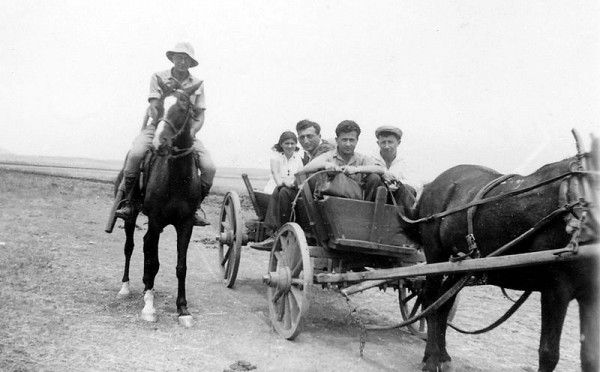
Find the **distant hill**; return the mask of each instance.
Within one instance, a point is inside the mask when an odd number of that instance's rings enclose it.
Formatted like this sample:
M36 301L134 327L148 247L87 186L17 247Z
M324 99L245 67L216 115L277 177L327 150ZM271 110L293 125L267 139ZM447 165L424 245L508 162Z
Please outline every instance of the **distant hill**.
M11 152L2 148L0 148L0 154L11 154Z

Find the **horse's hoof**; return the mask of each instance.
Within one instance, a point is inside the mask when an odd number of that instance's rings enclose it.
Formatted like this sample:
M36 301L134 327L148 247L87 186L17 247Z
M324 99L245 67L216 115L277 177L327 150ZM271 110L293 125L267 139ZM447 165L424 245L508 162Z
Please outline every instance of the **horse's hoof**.
M129 286L129 282L124 282L120 291L118 292L117 297L118 298L120 299L128 297L131 294Z
M193 317L190 315L184 315L178 317L178 321L180 325L186 328L190 328L193 324Z
M157 315L155 311L153 312L146 312L142 311L141 315L141 319L146 321L149 322L157 322Z

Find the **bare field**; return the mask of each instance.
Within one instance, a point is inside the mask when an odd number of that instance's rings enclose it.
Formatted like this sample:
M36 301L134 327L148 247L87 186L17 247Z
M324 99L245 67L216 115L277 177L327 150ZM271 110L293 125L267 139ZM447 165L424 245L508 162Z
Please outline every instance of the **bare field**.
M104 183L109 183L113 182L122 166L123 161L79 158L28 156L0 153L0 169L20 172L30 174L54 175L67 178L96 181ZM213 192L222 193L232 190L240 193L245 191L246 187L241 177L243 173L247 174L254 189L262 190L269 179L270 171L266 169L250 168L233 168L219 167L214 180Z
M262 277L267 268L268 254L244 247L236 286L229 290L222 285L217 264L216 224L223 195L217 193L208 198L205 209L214 225L194 230L188 257L187 300L195 322L189 330L178 326L174 299L176 294L174 230L169 226L162 235L160 252L161 268L156 280L158 323L147 323L138 318L142 307L142 239L145 228L143 217L139 219L131 271L133 296L122 300L116 298L122 274L124 233L118 227L111 235L103 232L112 197L112 185L0 170L0 365L2 371L210 371L244 370L242 360L260 371L418 371L425 343L403 330L369 332L363 358L359 357L359 328L349 315L349 306L337 292L314 286L311 290L309 313L302 332L295 341L282 340L271 328ZM457 371L534 371L537 365L537 347L540 327L539 296L533 296L507 323L491 332L477 336L467 336L448 330L449 349ZM455 322L465 328L475 329L489 325L511 305L495 287L475 287L463 291ZM400 320L396 292L372 290L352 297L350 305L362 321L368 324L390 324ZM577 307L571 304L561 344L561 358L557 372L579 371L579 345ZM243 198L243 220L255 218L247 199Z

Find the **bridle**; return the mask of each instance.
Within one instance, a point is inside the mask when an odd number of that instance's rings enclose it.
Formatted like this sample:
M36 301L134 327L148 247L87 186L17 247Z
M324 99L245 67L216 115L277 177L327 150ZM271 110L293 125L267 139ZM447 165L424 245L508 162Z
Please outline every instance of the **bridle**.
M163 117L159 122L161 121L172 130L175 134L165 142L167 143L161 145L156 153L159 156L165 156L169 158L177 158L189 155L194 152L194 147L192 146L182 149L171 145L178 137L184 133L184 130L190 130L186 124L192 118L193 106L188 96L179 90L174 90L171 94L175 95L177 98L175 105L180 105L180 98L185 101L186 114L183 123L178 130L173 123L168 119Z

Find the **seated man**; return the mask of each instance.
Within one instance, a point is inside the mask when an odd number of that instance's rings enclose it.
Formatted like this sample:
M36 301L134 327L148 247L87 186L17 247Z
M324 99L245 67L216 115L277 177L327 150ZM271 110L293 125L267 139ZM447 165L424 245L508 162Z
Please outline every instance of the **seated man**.
M394 126L379 126L375 132L379 149L374 158L385 166L386 170L382 177L385 184L386 184L397 204L403 208L407 212L412 208L414 203L422 191L423 186L420 182L407 179L403 172L403 164L397 152L403 134L401 130ZM409 196L404 190L408 190ZM392 202L390 197L389 202Z
M381 177L386 170L380 162L371 157L355 152L361 130L356 122L349 120L343 120L336 128L336 140L337 148L333 150L318 156L301 169L298 173L313 173L322 170L329 170L342 172L361 184L364 191L364 200L371 201L375 200L377 188L383 185Z
M305 164L319 155L335 149L335 145L321 138L321 133L320 135L321 128L319 124L305 119L297 123L296 128L299 142L308 155L308 160Z

